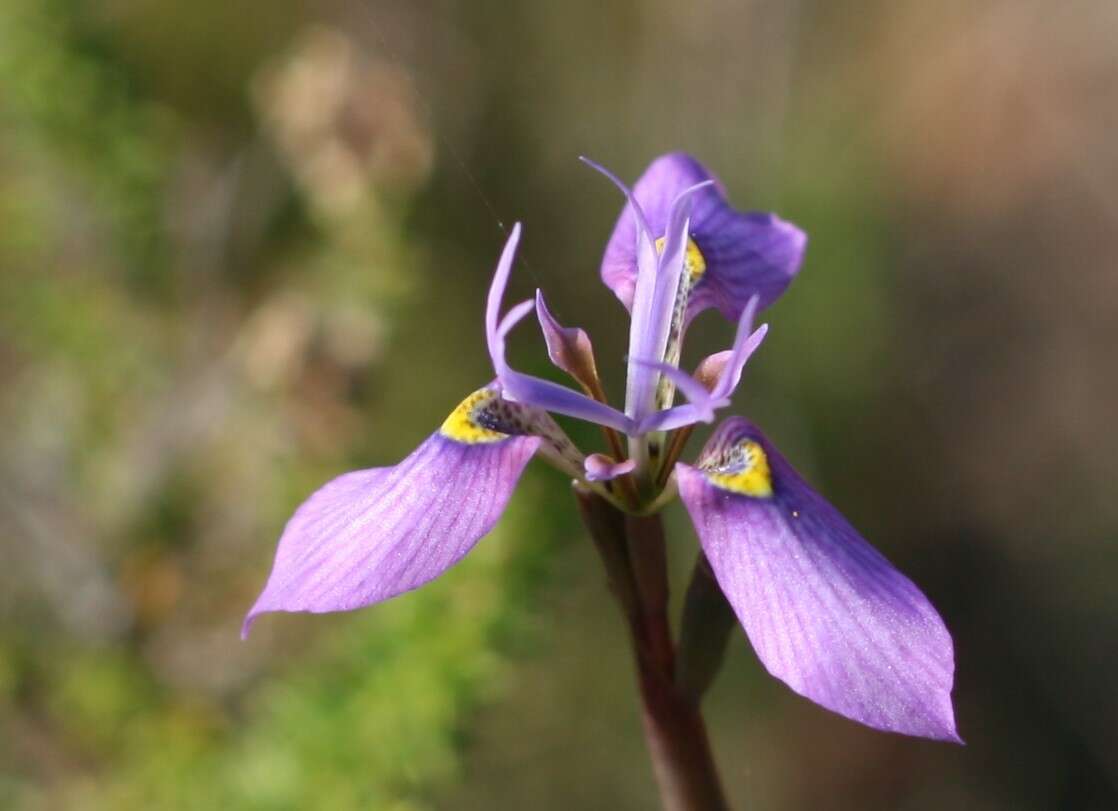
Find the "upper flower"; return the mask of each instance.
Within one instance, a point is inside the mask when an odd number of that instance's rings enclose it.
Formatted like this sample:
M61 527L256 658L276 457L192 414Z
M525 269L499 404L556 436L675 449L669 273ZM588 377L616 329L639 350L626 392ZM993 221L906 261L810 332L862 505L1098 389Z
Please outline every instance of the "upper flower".
M671 153L655 159L633 186L633 198L640 205L655 238L663 239L667 233L672 202L684 190L706 182L711 182L693 197L686 265L694 283L687 306L687 321L707 308L715 307L729 320L736 321L753 294L759 296L761 310L767 307L783 293L799 270L806 245L806 236L799 228L770 213L736 211L728 202L721 182L694 158L683 153ZM637 279L636 226L632 204L627 204L619 217L604 253L600 276L627 308L631 308Z

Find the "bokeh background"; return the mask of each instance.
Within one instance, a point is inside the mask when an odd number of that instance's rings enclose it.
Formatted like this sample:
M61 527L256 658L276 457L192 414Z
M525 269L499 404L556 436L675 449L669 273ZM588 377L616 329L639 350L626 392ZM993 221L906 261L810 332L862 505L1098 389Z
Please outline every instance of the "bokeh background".
M309 491L343 470L392 463L413 448L467 392L488 379L481 320L486 285L508 225L527 224L513 295L544 286L560 319L589 329L612 392L622 390L623 311L596 279L597 260L621 203L614 189L575 160L587 153L632 180L657 153L685 148L717 170L739 207L774 210L804 227L812 239L801 277L766 317L773 327L737 403L940 608L957 641L957 713L966 748L873 733L818 709L766 676L741 635L705 708L734 805L758 809L1112 809L1118 798L1118 3L1034 0L857 2L303 2L3 0L0 18L0 804L2 809L645 809L655 807L623 630L559 475L533 467L500 528L437 584L382 606L348 615L266 617L242 644L239 621L264 581L282 522ZM693 329L688 362L726 344L731 328L710 314ZM677 507L669 515L673 561L682 575L694 557L694 537ZM526 328L513 337L519 367L548 375L539 338Z

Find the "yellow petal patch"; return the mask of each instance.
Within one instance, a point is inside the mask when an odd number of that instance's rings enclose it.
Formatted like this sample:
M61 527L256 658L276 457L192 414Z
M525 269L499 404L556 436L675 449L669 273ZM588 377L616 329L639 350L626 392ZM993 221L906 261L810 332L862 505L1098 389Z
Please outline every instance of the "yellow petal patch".
M702 276L706 269L705 259L697 245L693 239L688 238L685 256L684 268L691 277L692 282L696 281ZM662 254L666 241L666 237L661 237L655 241L655 247L658 254Z
M476 416L498 397L497 393L487 388L482 388L469 395L454 409L441 426L440 431L447 438L467 444L491 443L506 439L509 435L480 424Z
M708 480L717 487L731 492L765 499L773 494L771 474L766 454L760 444L749 439L739 444L734 453L735 461L734 468L738 468L737 462L739 458L745 465L732 471L718 470L706 470L705 473Z

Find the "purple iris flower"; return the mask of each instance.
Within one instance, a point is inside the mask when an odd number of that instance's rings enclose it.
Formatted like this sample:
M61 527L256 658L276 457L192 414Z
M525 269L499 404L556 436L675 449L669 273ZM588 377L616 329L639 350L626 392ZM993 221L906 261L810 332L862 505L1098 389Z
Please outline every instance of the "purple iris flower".
M671 442L728 405L747 361L764 338L766 326L753 330L754 315L782 294L799 269L807 239L798 228L770 214L740 213L730 206L719 182L692 157L672 153L654 161L632 190L598 166L626 195L626 204L604 254L601 277L632 313L625 404L621 410L606 403L587 333L558 324L540 293L500 313L521 230L514 226L497 265L486 307L484 331L496 378L464 399L431 436L397 466L347 473L324 486L299 507L284 530L266 587L245 619L243 635L260 614L275 611L329 612L356 609L399 595L439 576L468 552L497 522L530 458L540 457L628 514L651 515L678 493L687 508L714 576L766 669L798 693L846 717L874 728L957 742L951 699L954 663L951 638L932 604L799 475L761 432L744 418L730 417L717 428L693 466L677 461L683 442ZM553 362L579 383L580 391L513 370L505 359L506 340L513 328L534 311ZM679 369L680 344L693 317L711 307L738 324L733 346L705 360L693 376ZM549 415L555 413L601 425L610 444L610 453L583 454ZM675 405L677 390L687 401Z

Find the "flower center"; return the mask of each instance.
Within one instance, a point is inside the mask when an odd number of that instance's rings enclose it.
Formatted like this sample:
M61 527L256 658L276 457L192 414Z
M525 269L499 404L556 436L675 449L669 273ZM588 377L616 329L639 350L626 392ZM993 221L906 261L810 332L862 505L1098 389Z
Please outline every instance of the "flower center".
M500 397L497 392L489 388L481 388L468 396L450 413L439 430L447 438L466 444L490 443L500 441L515 433L525 433L518 417Z
M766 454L760 444L752 440L743 440L730 447L717 457L707 461L701 466L708 480L719 488L743 495L761 498L771 497L773 492L771 473Z
M684 271L680 276L671 317L671 323L663 361L674 366L679 365L687 305L691 291L706 271L705 259L694 240L689 237L684 258ZM656 409L664 409L670 407L674 401L675 385L666 377L661 377L657 388L656 399ZM666 236L656 240L655 246L658 253L662 254L665 246Z
M583 455L549 414L541 409L504 399L497 385L493 384L470 393L446 418L439 430L443 437L462 444L473 445L501 442L512 436L538 436L542 441L538 450L545 459L569 475L577 478L583 475Z
M689 236L687 244L684 261L684 269L690 278L692 284L697 281L704 273L706 269L705 259L696 243ZM666 237L660 237L655 242L655 247L658 254L663 254Z

